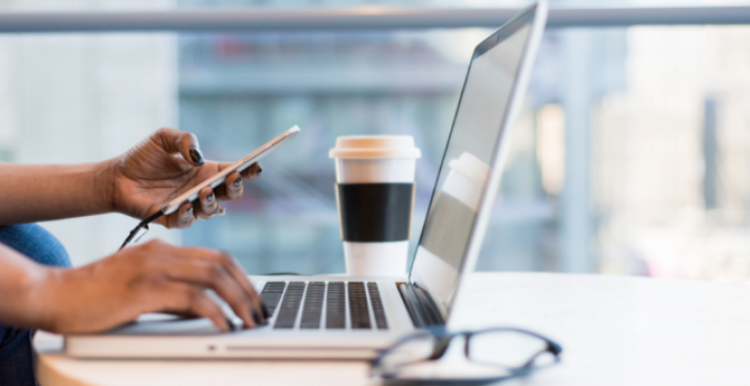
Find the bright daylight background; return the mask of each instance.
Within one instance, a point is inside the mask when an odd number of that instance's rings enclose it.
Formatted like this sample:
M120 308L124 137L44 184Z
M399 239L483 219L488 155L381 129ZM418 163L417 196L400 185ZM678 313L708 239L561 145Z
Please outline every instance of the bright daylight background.
M21 163L65 163L95 161L119 154L159 127L170 126L197 133L206 156L229 161L238 158L293 124L300 124L305 134L266 160L263 178L247 185L245 198L227 205L228 215L183 231L158 230L151 234L185 245L202 245L228 249L254 274L283 271L307 273L343 272L344 266L333 193L334 169L326 154L338 134L412 134L425 155L418 163L418 195L413 236L418 236L471 51L491 30L458 29L454 30L312 33L78 34L0 34L0 160ZM553 29L546 32L494 215L477 269L599 273L749 282L750 270L750 26L630 27L626 28ZM0 10L91 10L261 6L338 7L363 5L366 1L186 0L70 0L42 1L0 0ZM76 265L113 253L136 221L116 214L43 224L64 242ZM434 7L522 6L524 2L412 0L377 4Z

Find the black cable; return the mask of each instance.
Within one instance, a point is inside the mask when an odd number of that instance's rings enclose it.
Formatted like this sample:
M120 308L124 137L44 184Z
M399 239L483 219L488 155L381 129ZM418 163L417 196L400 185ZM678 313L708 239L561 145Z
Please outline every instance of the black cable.
M142 228L146 229L147 232L149 229L148 224L160 217L165 213L161 210L148 217L142 221L132 230L119 249L120 251L131 242L139 233Z

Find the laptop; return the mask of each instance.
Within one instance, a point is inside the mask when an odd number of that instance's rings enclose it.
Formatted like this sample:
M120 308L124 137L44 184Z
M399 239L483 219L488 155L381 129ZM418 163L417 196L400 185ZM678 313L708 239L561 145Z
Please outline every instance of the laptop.
M361 359L371 358L400 338L428 326L448 324L466 275L474 270L499 186L504 156L508 153L509 137L519 112L546 21L547 7L543 0L524 10L476 47L467 73L418 246L407 277L296 276L250 276L272 315L264 327L219 334L207 319L171 319L158 315L144 316L134 323L102 333L66 336L65 350L69 356L91 358L338 358Z

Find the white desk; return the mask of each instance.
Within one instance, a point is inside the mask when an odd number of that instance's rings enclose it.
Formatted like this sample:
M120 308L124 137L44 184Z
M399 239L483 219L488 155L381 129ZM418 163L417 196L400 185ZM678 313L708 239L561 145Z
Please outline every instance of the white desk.
M473 328L484 326L515 325L538 331L561 343L564 349L561 365L536 374L525 380L505 382L501 385L744 385L750 385L750 286L692 281L659 280L627 277L526 273L478 273L471 276L467 295L456 311L456 320L462 327ZM48 337L37 341L39 378L42 386L73 385L317 385L370 385L366 377L368 366L362 362L233 360L227 361L178 360L73 360L60 354L61 340Z

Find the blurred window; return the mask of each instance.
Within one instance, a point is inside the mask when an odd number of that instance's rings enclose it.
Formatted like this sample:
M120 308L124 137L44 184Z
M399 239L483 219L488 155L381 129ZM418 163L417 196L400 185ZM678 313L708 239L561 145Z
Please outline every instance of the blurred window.
M285 271L308 273L343 272L344 266L333 193L334 171L327 152L339 134L412 134L425 156L418 162L416 211L412 236L415 245L473 47L491 32L485 28L425 31L102 34L3 34L0 43L0 162L67 163L101 160L119 154L161 126L172 126L196 133L208 158L235 160L293 124L301 125L304 134L265 161L263 178L247 184L245 198L227 205L229 214L182 231L159 230L153 234L176 243L229 249L252 274ZM628 27L547 30L510 154L478 267L482 270L593 272L747 282L750 277L750 175L746 171L750 155L750 50L750 26ZM45 223L65 244L78 265L113 252L136 221L116 214ZM1 1L3 9L154 9L258 5L277 6L275 2L164 1L160 2L27 2ZM495 6L495 2L412 2L412 6ZM326 7L362 5L355 2L331 2ZM317 6L303 1L287 6Z

